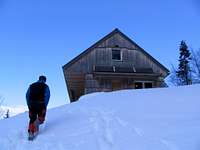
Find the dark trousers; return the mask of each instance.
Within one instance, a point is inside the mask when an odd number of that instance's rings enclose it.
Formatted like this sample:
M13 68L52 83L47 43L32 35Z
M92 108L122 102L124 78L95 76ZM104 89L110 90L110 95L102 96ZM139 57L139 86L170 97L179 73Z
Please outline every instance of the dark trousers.
M29 107L28 105L29 109L29 116L30 120L29 124L31 124L35 122L37 118L40 122L41 123L43 123L45 119L46 113L46 108L44 103L30 103Z
M33 134L37 132L39 130L38 125L43 123L45 119L46 113L46 108L44 103L40 103L34 102L35 103L30 103L28 107L29 109L29 116L30 120L29 123L28 132Z

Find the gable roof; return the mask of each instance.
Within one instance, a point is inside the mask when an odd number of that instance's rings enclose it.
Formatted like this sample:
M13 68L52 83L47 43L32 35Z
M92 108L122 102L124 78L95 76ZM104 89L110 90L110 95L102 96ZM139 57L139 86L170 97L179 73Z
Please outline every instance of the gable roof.
M85 55L89 53L100 44L105 41L111 37L116 34L118 34L125 38L127 40L134 45L139 48L140 51L148 57L155 63L163 69L168 73L169 73L169 70L164 66L160 63L154 58L149 54L142 48L127 36L123 33L117 28L115 29L110 33L108 34L104 37L95 43L87 49L81 53L73 59L63 66L63 69L65 69L69 67L78 60Z

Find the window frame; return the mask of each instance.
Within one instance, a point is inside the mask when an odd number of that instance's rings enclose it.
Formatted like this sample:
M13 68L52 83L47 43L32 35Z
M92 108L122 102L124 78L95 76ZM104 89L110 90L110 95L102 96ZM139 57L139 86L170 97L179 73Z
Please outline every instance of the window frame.
M122 58L122 50L116 49L112 49L112 52L111 57L113 61L123 61ZM120 57L120 59L114 59L113 56L113 51L119 51Z

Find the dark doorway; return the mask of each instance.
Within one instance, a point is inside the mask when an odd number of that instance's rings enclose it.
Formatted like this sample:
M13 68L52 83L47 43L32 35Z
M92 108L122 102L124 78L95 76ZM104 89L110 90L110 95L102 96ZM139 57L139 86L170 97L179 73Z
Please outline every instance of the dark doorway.
M71 96L71 100L72 98L71 102L74 102L76 98L75 99L75 94L74 90L70 90Z

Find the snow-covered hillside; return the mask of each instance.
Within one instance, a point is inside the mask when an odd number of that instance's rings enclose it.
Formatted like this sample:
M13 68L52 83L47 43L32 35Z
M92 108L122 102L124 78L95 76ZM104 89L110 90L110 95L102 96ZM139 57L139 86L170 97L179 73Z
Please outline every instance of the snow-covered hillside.
M4 120L0 120L0 149L5 150L90 150L200 150L200 85L194 85L194 86L166 88L160 89L134 90L125 90L109 93L100 93L92 94L82 97L78 102L49 110L45 124L41 128L40 133L34 142L28 141L26 132L28 121L28 113L21 114L17 116Z
M12 107L10 106L0 106L0 119L3 119L8 111L9 114L9 117L11 117L24 112L27 111L27 107L21 105L19 106Z

